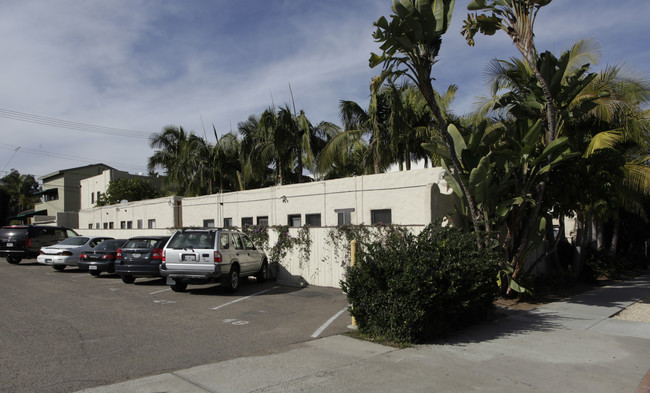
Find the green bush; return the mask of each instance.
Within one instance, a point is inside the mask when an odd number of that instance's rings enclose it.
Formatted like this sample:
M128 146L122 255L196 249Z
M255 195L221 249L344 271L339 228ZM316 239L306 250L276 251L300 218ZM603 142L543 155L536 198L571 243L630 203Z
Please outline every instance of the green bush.
M496 280L499 258L498 254L490 250L477 251L475 235L456 228L436 228L430 225L423 232L416 236L406 232L394 232L381 243L377 242L366 245L366 251L360 252L358 264L348 270L346 278L341 283L352 307L351 313L355 317L361 333L401 343L417 342L429 338L440 336L455 328L486 319L494 310L493 301L497 292Z

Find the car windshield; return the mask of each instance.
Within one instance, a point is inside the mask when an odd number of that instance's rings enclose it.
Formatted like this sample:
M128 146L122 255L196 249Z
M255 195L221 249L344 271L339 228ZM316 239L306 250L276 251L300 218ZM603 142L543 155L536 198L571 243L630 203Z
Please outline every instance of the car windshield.
M213 232L179 232L173 238L168 247L174 249L184 249L188 248L195 249L203 249L212 248L214 243L215 233Z
M74 245L79 246L83 245L88 242L89 238L87 237L83 237L79 236L81 237L73 237L65 239L58 243L58 245Z
M119 248L124 244L125 240L121 240L117 239L119 240L107 240L101 243L95 247L95 250L98 251L110 252L115 251Z

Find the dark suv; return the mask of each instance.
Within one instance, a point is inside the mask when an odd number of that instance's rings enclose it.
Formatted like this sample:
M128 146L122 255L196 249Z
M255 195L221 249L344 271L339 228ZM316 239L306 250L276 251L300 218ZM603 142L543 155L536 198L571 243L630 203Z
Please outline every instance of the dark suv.
M22 259L33 258L39 255L41 247L49 246L57 243L68 237L79 236L76 232L68 228L56 226L20 225L14 226L5 226L0 229L0 257L5 257L7 261L12 264L18 264Z

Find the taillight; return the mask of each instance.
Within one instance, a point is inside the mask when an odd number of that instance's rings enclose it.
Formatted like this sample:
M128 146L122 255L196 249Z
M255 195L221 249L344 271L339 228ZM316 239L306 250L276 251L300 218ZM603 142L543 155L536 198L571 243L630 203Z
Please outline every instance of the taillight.
M165 262L166 260L166 250L163 250L162 255L162 262Z
M80 255L80 259L84 259L88 258L88 255L84 253L81 253Z
M32 247L32 240L31 238L27 238L25 241L25 246L28 247Z
M218 251L214 251L214 263L221 263L222 261L222 256L220 252Z
M102 259L107 260L114 260L116 258L115 255L111 254L106 254L102 256Z
M122 252L121 248L119 248L116 253L116 257L117 259L121 259L122 257Z
M163 250L158 248L154 248L152 252L152 259L155 260L160 260L161 258L164 260L163 254L164 256Z
M59 255L66 256L72 256L73 254L72 252L68 251L63 251L59 253Z

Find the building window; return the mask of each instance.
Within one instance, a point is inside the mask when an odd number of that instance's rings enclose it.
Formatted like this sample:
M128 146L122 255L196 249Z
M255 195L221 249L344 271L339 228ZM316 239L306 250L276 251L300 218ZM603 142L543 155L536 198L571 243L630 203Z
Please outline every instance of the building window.
M109 223L105 222L103 224L103 229L108 229L108 224Z
M305 217L305 221L307 225L315 227L320 227L321 225L321 214L306 214Z
M156 227L156 220L154 219L149 219L148 222L148 228L151 229L157 228Z
M244 217L241 219L241 223L242 227L249 225L253 225L253 217Z
M233 226L232 222L232 218L224 218L224 228L229 228Z
M342 225L347 225L351 224L351 213L355 211L355 209L353 208L347 208L345 209L336 209L334 210L337 215L337 225L341 226Z
M114 224L113 222L109 222L109 229L114 229Z
M142 219L138 219L137 222L137 229L142 229L143 227L143 221Z
M260 226L268 226L269 224L268 216L258 216L257 219L257 225Z
M293 215L288 215L288 225L291 227L298 227L302 226L301 221L301 215L299 214L295 214Z
M100 229L100 223L95 223L95 229Z
M132 229L132 221L127 221L127 225L126 228L128 229Z
M88 225L88 229L93 229L93 224L91 223L89 224Z
M96 194L96 200L99 204L101 192L99 191L97 191Z
M215 226L215 224L214 219L204 219L203 222L203 227L207 228L211 228Z
M91 193L91 204L94 204L95 202L95 194L93 193Z
M380 210L371 210L371 224L392 224L391 209L382 209Z
M120 224L120 229L126 229L126 221L121 221Z

